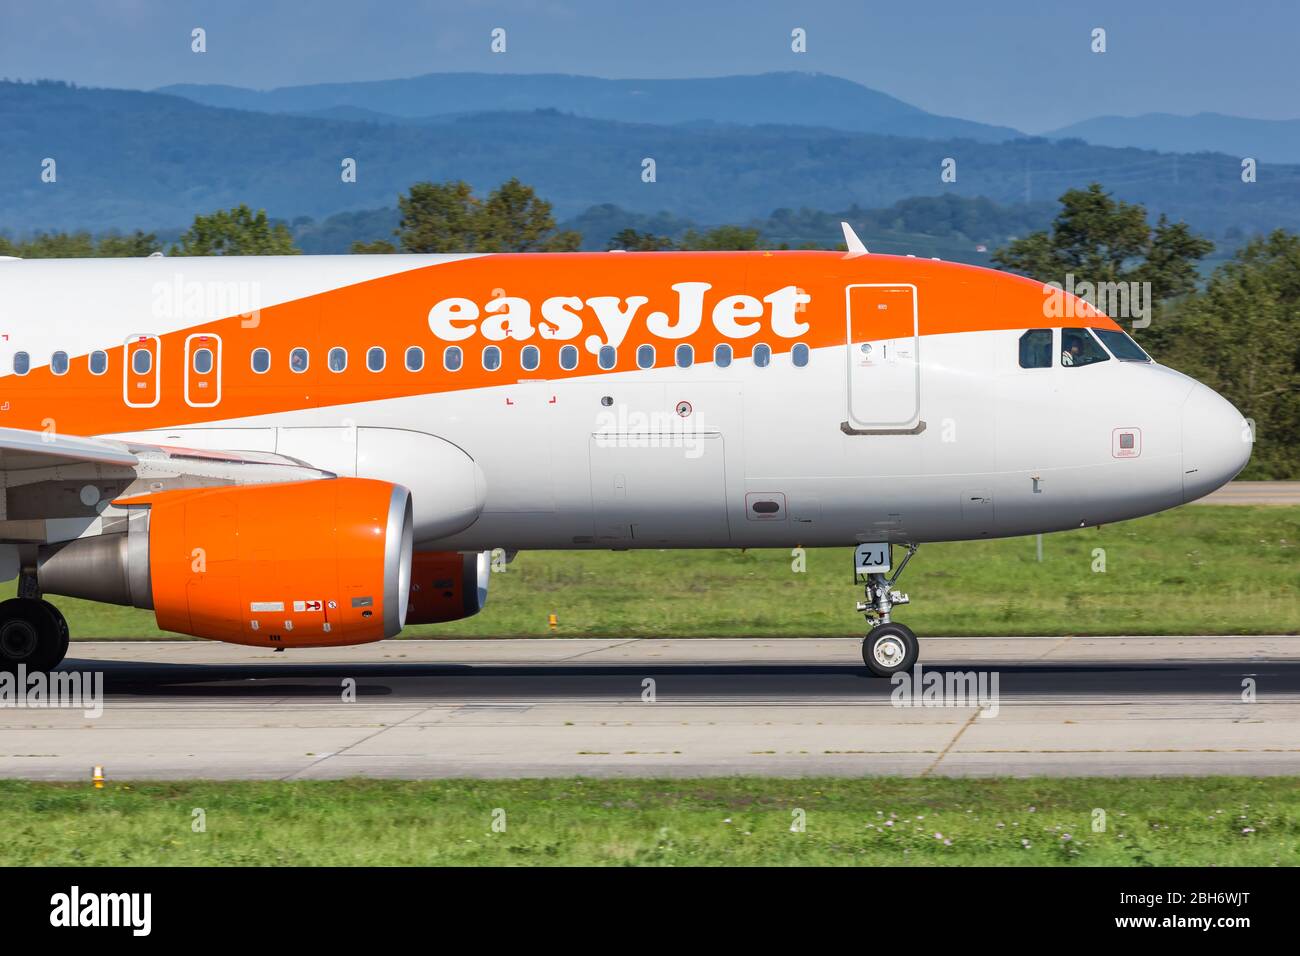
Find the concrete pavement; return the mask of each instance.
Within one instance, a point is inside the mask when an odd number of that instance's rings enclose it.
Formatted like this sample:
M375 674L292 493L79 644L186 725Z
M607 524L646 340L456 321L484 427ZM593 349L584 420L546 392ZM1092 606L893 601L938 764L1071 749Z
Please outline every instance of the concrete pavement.
M97 763L113 778L284 778L610 775L640 776L938 774L943 775L1300 774L1300 637L923 638L922 664L946 680L971 672L985 679L985 696L961 698L962 682L953 682L943 706L896 706L899 689L866 673L855 639L392 641L364 647L275 652L204 642L74 642L64 669L100 671L107 691L103 716L88 719L81 710L0 709L0 776L34 779L86 779ZM1253 681L1257 701L1243 703L1243 685Z
M1191 504L1234 505L1300 505L1300 481L1234 481Z

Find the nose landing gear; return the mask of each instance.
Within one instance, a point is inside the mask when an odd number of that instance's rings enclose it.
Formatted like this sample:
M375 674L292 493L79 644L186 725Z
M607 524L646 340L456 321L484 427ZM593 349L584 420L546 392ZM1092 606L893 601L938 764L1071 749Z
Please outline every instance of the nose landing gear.
M865 600L857 603L857 610L863 613L870 627L861 647L864 663L875 676L884 677L913 668L919 654L919 641L909 627L891 621L891 613L894 606L910 603L909 596L893 588L917 548L914 544L907 544L907 553L891 576L892 560L892 546L887 543L859 545L855 554L855 575L857 580L865 582Z

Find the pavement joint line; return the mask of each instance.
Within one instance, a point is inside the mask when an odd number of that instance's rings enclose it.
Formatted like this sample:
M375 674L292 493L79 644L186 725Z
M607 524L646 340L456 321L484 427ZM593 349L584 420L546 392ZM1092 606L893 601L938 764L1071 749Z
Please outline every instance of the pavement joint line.
M1073 640L1073 636L1067 635L1054 644L1037 657L1036 660L1044 660L1050 657L1059 650L1063 649L1069 642Z
M638 643L642 638L631 638L613 643L608 643L608 639L601 639L606 642L605 646L583 651L581 653L558 659L563 662L569 662L585 656L607 650L612 650L632 644Z
M965 732L984 711L984 706L976 708L970 717L962 726L931 764L921 772L920 777L927 777L937 768L940 763Z
M279 777L280 781L288 781L294 779L298 774L306 772L327 760L344 755L350 750L380 735L389 730L402 725L430 709L426 707L418 709L404 718L391 724L387 724L360 738L351 742L346 746L334 752L320 756L305 766L297 769Z

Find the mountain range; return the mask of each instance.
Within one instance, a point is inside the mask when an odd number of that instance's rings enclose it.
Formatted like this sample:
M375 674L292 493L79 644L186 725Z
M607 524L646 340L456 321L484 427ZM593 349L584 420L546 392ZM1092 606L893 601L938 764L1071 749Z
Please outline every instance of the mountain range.
M1238 152L1173 155L1128 146L1094 145L1077 136L1052 139L930 114L854 83L815 74L781 74L684 81L610 81L585 77L439 74L409 80L299 87L263 92L197 85L155 92L81 88L57 82L0 82L0 231L19 236L43 229L172 229L186 226L195 214L246 202L287 221L389 209L414 181L464 179L482 193L515 176L553 203L559 220L576 220L602 205L651 222L655 215L702 225L770 220L787 229L779 210L885 209L910 197L985 198L998 205L1032 205L1054 200L1066 189L1097 181L1120 197L1189 223L1218 241L1300 223L1300 167L1270 164L1255 183L1242 183ZM346 160L356 160L356 182L345 182L340 172ZM335 223L357 227L384 219L366 215ZM55 181L42 176L46 158L56 161ZM614 224L601 213L602 230Z
M818 126L858 132L936 139L967 138L982 142L1000 142L1024 135L1017 130L932 114L893 97L839 77L815 73L780 72L755 75L692 79L620 80L561 74L436 73L406 79L297 86L261 91L221 85L171 85L156 91L212 106L275 113L307 114L324 118L389 122L436 121L449 115L483 112L553 109L580 117L650 124L714 123Z
M323 118L394 123L432 122L449 114L553 108L582 117L657 124L708 122L813 126L897 136L1002 142L1026 135L1014 129L929 113L894 97L839 77L816 73L782 72L753 75L690 79L620 80L561 74L436 73L405 79L292 86L263 91L224 85L179 84L160 88L157 92L181 96L206 105L263 112L305 114ZM1102 116L1067 125L1043 135L1053 139L1081 139L1091 144L1184 153L1217 152L1279 163L1300 163L1300 120L1263 120L1205 112L1188 117L1155 112L1132 117Z
M1046 135L1053 138L1078 138L1097 145L1130 146L1180 153L1225 152L1242 157L1253 157L1262 162L1300 163L1300 119L1282 120L1262 120L1203 112L1192 116L1152 113L1131 117L1102 116L1063 127Z

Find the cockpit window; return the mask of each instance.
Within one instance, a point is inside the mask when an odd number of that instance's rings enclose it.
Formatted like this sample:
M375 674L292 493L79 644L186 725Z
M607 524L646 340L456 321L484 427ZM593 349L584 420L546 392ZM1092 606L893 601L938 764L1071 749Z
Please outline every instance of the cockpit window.
M1121 361L1150 362L1150 358L1132 338L1122 330L1094 329L1093 331L1115 358Z
M1060 365L1068 367L1075 367L1093 364L1109 360L1109 356L1092 336L1087 328L1063 328L1061 332L1061 344Z
M1046 368L1052 366L1052 329L1030 329L1019 338L1019 365L1023 368Z

